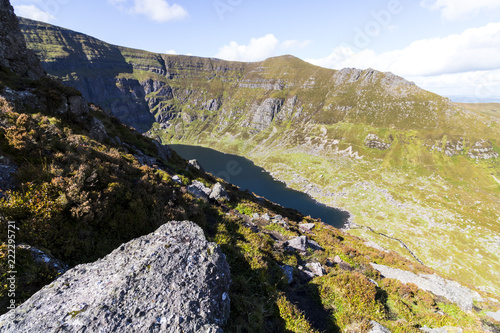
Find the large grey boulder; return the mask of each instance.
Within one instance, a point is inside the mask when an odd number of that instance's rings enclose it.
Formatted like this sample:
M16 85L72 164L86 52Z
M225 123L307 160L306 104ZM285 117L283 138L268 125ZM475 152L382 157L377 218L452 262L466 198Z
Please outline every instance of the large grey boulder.
M474 300L483 301L482 297L478 293L467 288L454 281L446 280L437 275L425 274L416 274L411 272L371 263L371 266L382 274L386 278L396 279L403 283L412 283L416 285L421 289L431 292L436 295L444 297L451 302L456 304L465 311L468 311L472 309Z
M202 229L192 222L181 222L173 221L162 226L155 232L124 244L110 254L94 263L79 265L68 271L50 285L45 287L20 306L0 317L0 332L182 332L222 332L221 328L228 319L230 306L228 293L231 280L229 267L223 254L217 245L206 240Z

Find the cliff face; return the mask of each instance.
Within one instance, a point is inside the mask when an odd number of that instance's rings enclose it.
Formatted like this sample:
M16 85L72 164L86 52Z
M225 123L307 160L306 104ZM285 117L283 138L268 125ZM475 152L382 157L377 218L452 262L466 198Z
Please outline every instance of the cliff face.
M0 22L0 66L10 70L21 76L33 79L41 77L46 74L45 73L34 53L26 48L26 46L23 35L19 29L18 19L14 13L13 8L8 0L0 0L0 14L2 18Z
M423 131L424 146L440 148L440 142L446 135L450 145L456 146L466 132L468 141L461 150L453 152L479 158L493 158L498 157L484 132L477 128L478 120L462 108L452 104L449 100L423 90L411 83L390 73L383 73L373 70L346 69L337 71L317 67L290 56L278 57L255 63L240 63L207 58L157 54L111 45L86 35L50 25L21 18L21 27L30 48L34 49L48 72L63 79L65 83L80 90L88 100L109 109L118 118L144 132L154 129L154 135L189 142L196 140L204 144L223 136L229 138L237 137L253 146L262 144L263 137L260 133L274 127L280 131L291 127L306 134L308 124L334 125L341 123L362 124L368 127ZM337 139L328 133L325 145L335 149L364 143L361 140L335 144ZM282 134L279 141L282 146L294 146L299 139ZM475 154L473 147L482 138L481 145L488 152ZM242 153L249 148L240 148Z

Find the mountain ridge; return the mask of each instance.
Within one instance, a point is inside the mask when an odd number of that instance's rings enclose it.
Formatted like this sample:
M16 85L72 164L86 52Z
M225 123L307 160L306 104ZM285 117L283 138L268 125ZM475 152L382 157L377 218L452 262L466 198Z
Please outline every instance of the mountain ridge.
M500 235L496 216L500 215L500 188L496 179L500 179L500 136L498 123L490 112L479 112L422 89L395 75L372 70L346 69L338 71L325 69L288 56L278 57L252 63L229 62L207 58L157 54L123 47L117 47L127 70L123 72L104 72L102 76L87 70L88 61L76 62L74 69L64 66L73 56L57 57L58 53L42 52L38 50L64 47L68 42L60 42L32 21L20 20L29 47L37 51L43 63L67 84L81 90L84 96L103 106L124 122L165 143L181 143L201 145L227 152L246 156L295 189L307 192L320 202L349 211L353 216L354 224L372 229L351 229L351 233L370 239L405 255L409 255L396 244L379 236L385 234L403 241L419 258L441 272L496 293L500 292L500 284L494 281L500 260L494 237ZM78 33L77 38L85 45L90 37ZM37 39L55 40L50 43L39 43ZM105 54L93 62L106 61ZM58 35L66 29L54 28ZM76 54L74 59L80 59L82 54Z

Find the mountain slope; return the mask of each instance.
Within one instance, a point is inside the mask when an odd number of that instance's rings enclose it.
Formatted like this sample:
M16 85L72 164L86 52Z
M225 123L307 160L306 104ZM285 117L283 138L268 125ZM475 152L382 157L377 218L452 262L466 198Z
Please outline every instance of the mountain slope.
M348 210L352 215L351 233L371 239L410 258L409 248L421 261L447 275L498 294L500 289L497 273L500 269L500 227L497 220L500 215L500 163L498 159L500 131L498 120L491 114L453 103L447 99L421 89L396 75L370 70L347 69L336 71L317 67L290 56L277 57L254 63L231 62L205 58L157 54L110 45L88 36L45 24L23 19L20 24L29 47L36 51L48 73L62 78L64 83L79 89L86 98L103 106L123 121L166 143L174 142L196 144L246 156L265 168L292 187L309 193L319 201ZM111 70L94 71L109 65Z

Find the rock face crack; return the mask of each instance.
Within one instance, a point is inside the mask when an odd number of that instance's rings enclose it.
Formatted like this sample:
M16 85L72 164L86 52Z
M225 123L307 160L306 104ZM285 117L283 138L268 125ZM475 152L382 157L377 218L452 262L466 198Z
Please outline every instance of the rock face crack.
M93 263L79 265L65 273L50 285L45 287L20 306L0 317L0 332L81 332L143 332L147 331L156 332L221 332L229 316L230 302L228 294L231 281L229 266L219 247L215 244L207 241L201 228L194 223L186 221L182 222L173 221L163 225L155 232L124 244L105 257Z

